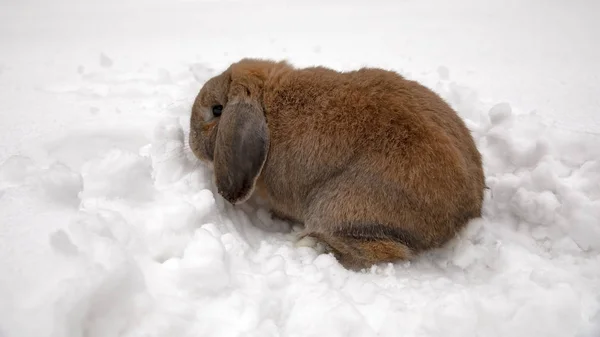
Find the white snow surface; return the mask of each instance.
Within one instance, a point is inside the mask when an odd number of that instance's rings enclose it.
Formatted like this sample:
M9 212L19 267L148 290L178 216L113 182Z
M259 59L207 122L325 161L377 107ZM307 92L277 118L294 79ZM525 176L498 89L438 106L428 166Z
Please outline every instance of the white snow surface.
M0 337L133 336L551 336L599 337L600 333L600 31L599 1L515 0L330 1L326 2L128 0L124 1L7 1L0 2ZM451 104L467 122L483 156L488 189L482 218L472 221L462 234L443 248L422 255L410 263L383 264L360 272L345 271L332 256L294 241L295 226L272 219L257 199L236 208L228 204L215 192L211 169L195 160L186 144L190 106L202 83L241 57L285 58L297 66L322 65L345 71L365 65L395 70L432 88Z

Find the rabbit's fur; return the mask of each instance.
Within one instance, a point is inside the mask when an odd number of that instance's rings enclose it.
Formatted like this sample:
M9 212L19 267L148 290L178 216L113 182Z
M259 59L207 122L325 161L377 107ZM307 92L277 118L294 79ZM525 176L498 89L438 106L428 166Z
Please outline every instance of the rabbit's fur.
M449 240L473 218L480 217L484 190L484 179L481 157L467 127L450 106L431 90L394 72L369 68L348 72L339 72L321 67L296 69L284 62L244 59L205 83L195 100L191 115L190 144L195 156L213 163L218 192L232 204L243 202L255 191L268 200L275 214L305 224L304 234L322 241L345 267L355 269L411 257L414 253L440 246ZM218 105L224 106L221 117L212 117L212 107Z

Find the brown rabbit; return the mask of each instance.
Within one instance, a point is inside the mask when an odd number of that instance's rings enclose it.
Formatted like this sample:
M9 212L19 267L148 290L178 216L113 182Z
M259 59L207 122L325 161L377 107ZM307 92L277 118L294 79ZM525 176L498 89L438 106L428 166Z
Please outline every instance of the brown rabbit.
M195 100L191 114L190 145L195 155L204 161L213 161L218 193L233 204L245 202L255 190L269 201L274 214L303 223L306 227L303 233L325 243L344 267L357 270L378 263L410 258L414 253L440 246L449 240L473 218L480 217L484 190L484 179L481 157L469 132L462 120L438 95L416 82L407 80L395 72L366 68L349 72L339 72L321 67L296 69L284 62L244 59L205 83Z

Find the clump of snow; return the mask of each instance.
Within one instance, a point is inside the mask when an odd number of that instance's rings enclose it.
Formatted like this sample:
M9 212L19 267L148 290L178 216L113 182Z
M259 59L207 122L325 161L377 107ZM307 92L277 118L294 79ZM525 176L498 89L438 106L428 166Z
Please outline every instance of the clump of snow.
M509 103L500 103L495 105L490 109L489 113L490 121L492 125L497 125L508 119L509 119L512 114L512 109Z
M100 65L103 67L107 68L112 66L113 64L113 63L112 59L107 56L106 54L102 53L100 55Z
M387 4L385 8L356 4L341 10L340 4L321 4L316 14L310 4L294 5L294 15L274 16L270 22L253 19L263 9L240 3L179 2L166 4L155 0L133 5L117 3L38 5L2 4L0 11L11 14L0 25L12 32L28 31L27 40L19 34L4 35L0 85L0 238L0 336L556 336L597 337L600 333L600 136L590 130L596 121L589 94L598 84L584 75L577 82L571 78L580 63L591 74L597 65L586 34L571 23L594 19L594 9L555 4L537 8L514 1L472 5L471 1ZM410 261L379 265L360 272L347 271L314 240L297 241L299 226L272 217L260 198L235 207L224 201L215 190L212 167L193 157L187 142L189 109L201 84L236 58L249 56L295 59L299 65L325 64L338 69L356 68L366 61L399 71L430 86L450 103L467 122L483 156L487 189L482 218L475 220L449 244ZM544 110L530 111L531 105L556 108L553 117L591 116L585 131L572 130L550 120ZM230 20L244 27L242 39L221 24L220 6L228 7ZM304 27L308 14L315 15L315 32L274 31L274 26ZM538 34L527 13L534 10L545 27L565 34ZM513 37L537 37L540 55L529 45ZM447 20L459 8L469 8L474 15ZM323 25L334 15L343 16L333 30ZM488 41L509 35L500 49ZM513 33L502 18L518 19ZM271 3L270 11L284 13L283 6ZM171 15L173 25L155 25ZM557 39L570 46L556 52ZM368 27L357 27L357 22L369 22ZM576 56L580 62L563 62ZM460 69L463 64L478 71ZM465 20L478 26L460 25ZM576 88L564 83L582 83Z
M441 80L448 80L449 78L449 72L448 68L444 66L439 66L437 70L439 76Z
M83 186L83 180L80 174L71 170L70 168L63 164L59 163L54 163L52 166L42 171L39 178L40 183L48 198L55 201L61 201L71 203L75 206L77 206L79 202L79 194L82 190Z

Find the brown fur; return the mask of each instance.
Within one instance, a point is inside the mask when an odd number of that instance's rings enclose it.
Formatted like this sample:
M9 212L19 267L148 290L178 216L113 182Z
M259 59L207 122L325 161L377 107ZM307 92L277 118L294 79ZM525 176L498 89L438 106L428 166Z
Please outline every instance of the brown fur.
M438 95L416 82L407 80L394 72L367 68L344 73L320 67L296 69L285 63L246 59L232 65L222 74L208 81L197 96L192 112L190 142L192 150L200 159L211 160L220 151L225 153L234 140L233 136L219 143L217 133L234 134L248 128L260 128L266 121L267 133L243 143L246 149L238 154L242 159L228 158L220 160L231 164L214 165L218 187L227 178L230 183L222 194L233 203L244 201L255 188L269 200L276 215L304 222L306 228L305 235L311 235L327 244L345 267L353 268L367 267L375 263L408 258L415 253L444 244L466 225L469 220L480 216L483 198L484 182L481 157L469 132L462 120ZM237 117L238 126L218 124L228 114L263 114L264 121L255 118ZM225 107L222 117L211 119L210 108L218 103ZM268 150L266 158L250 158L245 153L258 153ZM253 173L230 171L246 171L240 165L246 162L252 163ZM242 110L233 107L248 103L256 108ZM244 185L250 180L253 185L249 189ZM236 185L236 179L245 183Z

